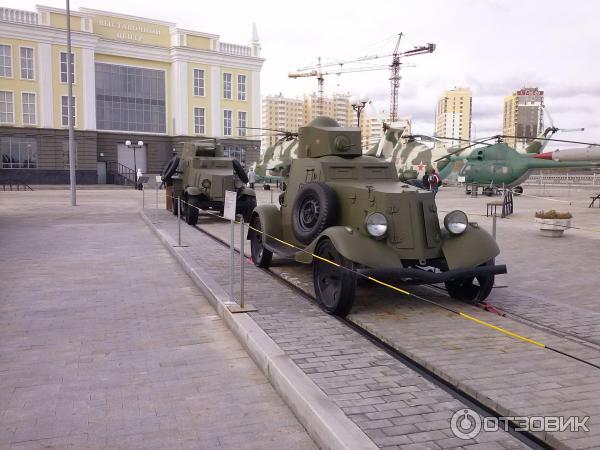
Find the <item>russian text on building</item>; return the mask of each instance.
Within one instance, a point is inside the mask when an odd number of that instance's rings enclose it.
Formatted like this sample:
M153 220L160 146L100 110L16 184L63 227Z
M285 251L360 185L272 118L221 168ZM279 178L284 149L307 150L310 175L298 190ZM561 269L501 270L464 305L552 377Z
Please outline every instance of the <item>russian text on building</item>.
M73 64L69 68L66 47L66 13L61 9L39 6L35 12L0 8L0 147L2 158L1 179L36 183L68 183L68 122L67 71L72 73L77 179L82 183L111 182L133 167L133 152L124 142L144 141L143 147L136 149L136 165L145 173L158 173L183 142L204 137L217 137L223 140L227 154L249 164L258 157L260 142L250 137L245 127L259 127L261 118L260 71L264 60L260 58L260 43L255 29L248 46L221 42L218 35L182 29L172 23L83 8L71 14Z

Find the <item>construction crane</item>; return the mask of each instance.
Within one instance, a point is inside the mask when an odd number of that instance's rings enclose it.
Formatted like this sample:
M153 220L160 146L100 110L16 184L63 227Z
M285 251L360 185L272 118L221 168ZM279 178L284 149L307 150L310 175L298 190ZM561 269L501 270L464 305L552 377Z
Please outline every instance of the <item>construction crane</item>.
M321 57L318 57L318 64L314 67L309 67L298 69L298 72L290 72L288 75L289 78L316 77L318 82L317 113L319 115L323 115L324 107L323 109L324 97L324 76L329 75L339 75L343 73L360 72L365 71L384 70L389 67L384 65L366 66L356 67L345 69L341 67L338 70L322 71ZM333 66L339 64L329 64L326 66Z
M436 45L431 42L423 46L417 46L412 49L402 52L399 51L400 43L404 33L399 33L393 53L389 54L383 54L367 55L353 60L339 61L334 63L322 64L319 56L317 65L313 68L309 67L297 70L313 69L309 71L290 73L287 75L291 78L306 77L312 76L317 77L318 85L318 102L319 114L322 114L324 83L323 75L373 70L380 70L383 68L390 68L390 74L391 89L390 98L390 121L393 122L398 119L398 93L400 78L400 67L402 58L422 54L431 53L435 51ZM360 63L377 59L392 57L392 62L389 66L361 67L343 69L344 64ZM331 72L323 72L323 68L331 67L340 65L340 70Z

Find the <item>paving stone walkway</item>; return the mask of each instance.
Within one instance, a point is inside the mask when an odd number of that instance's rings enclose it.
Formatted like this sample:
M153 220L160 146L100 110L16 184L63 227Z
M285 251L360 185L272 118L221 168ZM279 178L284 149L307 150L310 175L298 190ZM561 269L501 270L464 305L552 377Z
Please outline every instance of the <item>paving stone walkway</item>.
M79 191L79 207L70 208L68 191L39 191L0 194L0 449L79 448L157 448L314 449L314 443L204 297L137 214L139 195L131 191Z
M263 271L256 268L248 261L246 268L246 301L257 307L259 312L249 314L263 329L322 390L381 448L424 449L458 448L485 449L528 448L505 432L480 433L477 438L465 441L453 436L450 427L450 419L454 412L466 406L445 391L431 383L332 316L326 314L315 304ZM224 286L228 286L228 250L204 234L182 223L182 243L189 246L184 250L185 257L201 267ZM147 210L148 215L159 229L176 238L178 221L166 211ZM201 223L220 228L224 236L228 236L226 227L209 218L201 217ZM235 241L239 243L239 230Z

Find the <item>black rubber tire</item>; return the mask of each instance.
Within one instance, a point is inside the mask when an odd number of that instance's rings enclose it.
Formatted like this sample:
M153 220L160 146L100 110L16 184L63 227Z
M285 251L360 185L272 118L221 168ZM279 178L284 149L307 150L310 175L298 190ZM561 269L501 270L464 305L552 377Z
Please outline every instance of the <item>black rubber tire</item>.
M253 213L254 209L257 205L256 197L251 195L243 194L237 199L236 206L236 215L240 213L243 217L245 223L249 223Z
M185 208L185 220L188 225L196 225L198 221L200 200L197 196L188 196L187 199L188 204Z
M265 183L263 186L263 190L271 190L271 188L269 184Z
M523 187L521 186L517 186L513 188L513 194L516 196L521 195L523 192Z
M178 214L178 201L179 197L173 197L172 200L172 206L171 210L174 216L177 216Z
M494 195L494 189L491 187L484 187L483 190L483 194L486 196L490 197Z
M294 235L298 241L304 244L308 244L314 240L319 234L327 228L334 225L338 219L339 205L336 193L329 185L319 182L311 182L303 185L298 192L294 201L292 209L292 227Z
M246 184L249 180L247 175L242 165L238 160L234 159L232 161L234 173L239 177L242 182Z
M472 277L447 281L445 285L449 295L454 299L462 301L474 305L484 301L490 294L494 285L495 279L495 275L486 275L488 276ZM483 266L494 264L493 260L491 260L481 265ZM476 280L478 284L473 284Z
M270 250L266 249L263 244L263 236L261 233L251 229L250 232L250 239L252 262L258 267L267 269L270 266L273 254ZM250 224L252 228L262 231L262 226L259 215L255 215Z
M172 177L176 172L180 162L180 158L177 154L171 158L171 159L163 169L161 173L161 180L164 182L170 182Z
M330 239L324 239L319 242L314 253L318 256L334 262L342 267L336 266L317 258L313 259L313 280L315 293L318 300L327 313L343 317L349 313L353 305L357 286L356 277L354 270L354 263L348 260L339 253L333 244Z

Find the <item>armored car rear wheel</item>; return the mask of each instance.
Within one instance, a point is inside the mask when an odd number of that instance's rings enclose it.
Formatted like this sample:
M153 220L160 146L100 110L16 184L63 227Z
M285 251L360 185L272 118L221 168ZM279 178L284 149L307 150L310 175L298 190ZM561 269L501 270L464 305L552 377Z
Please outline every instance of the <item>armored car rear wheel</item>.
M308 244L314 240L323 230L335 224L338 214L339 209L338 200L335 192L330 186L325 183L317 182L311 182L303 185L298 192L294 201L292 211L292 228L294 235L298 241L304 244Z
M356 275L353 270L354 264L341 255L329 239L324 239L319 242L315 251L316 255L323 259L314 258L313 263L313 280L316 297L327 312L334 315L345 316L350 312L354 301L356 289ZM326 261L330 261L338 265L332 264Z
M253 263L257 266L263 268L269 268L272 259L273 253L264 247L264 237L262 233L262 225L258 215L252 219L250 224L251 228L250 230L251 252Z
M485 275L487 276L469 277L447 281L445 284L449 294L452 298L463 301L470 304L476 304L484 301L491 293L495 280L494 275ZM494 261L488 261L482 265L492 265Z

